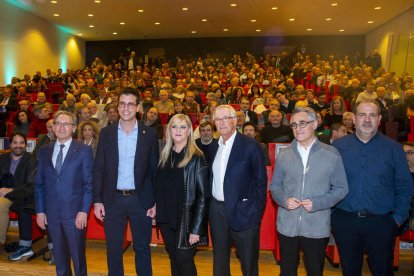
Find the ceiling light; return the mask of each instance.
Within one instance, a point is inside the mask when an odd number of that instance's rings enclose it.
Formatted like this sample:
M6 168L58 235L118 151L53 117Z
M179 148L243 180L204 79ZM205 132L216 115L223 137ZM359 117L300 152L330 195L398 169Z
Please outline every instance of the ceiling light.
M379 10L383 7L378 6L373 8L376 10Z
M125 22L120 22L120 25L125 25Z
M193 30L193 31L190 32L193 34L197 33L197 32Z
M143 13L145 11L141 9L138 10L139 13Z
M344 29L340 29L339 32L344 32L345 30Z
M295 21L295 18L290 18L289 21L291 22Z
M252 23L256 22L256 19L251 19L251 22L254 22Z
M256 32L261 32L261 30L260 29L256 29Z
M53 4L55 4L59 2L55 0L51 0L53 1L49 1Z
M338 3L331 3L331 6L336 7L334 6L338 6Z
M89 28L94 28L94 25L89 25Z
M273 7L270 9L275 10L279 9L277 8L279 7Z
M226 28L224 28L223 31L226 32L229 30Z
M366 23L371 24L375 21L369 21Z
M207 19L203 19L200 21L204 22L207 22Z
M95 15L91 14L88 14L89 17L93 17Z
M333 18L327 18L324 20L329 21L333 20L331 19Z
M81 33L79 33L78 36L83 36L83 34Z
M54 14L53 15L53 16L58 17L60 15L56 13Z
M160 25L160 22L155 22L155 25Z
M238 5L235 3L230 4L231 7L236 7Z
M96 0L93 2L97 3L101 3L101 1L100 0Z
M184 11L187 11L188 9L189 8L185 7L181 9Z
M307 31L312 31L312 28L307 28Z
M113 32L113 35L117 35L118 33L117 32Z

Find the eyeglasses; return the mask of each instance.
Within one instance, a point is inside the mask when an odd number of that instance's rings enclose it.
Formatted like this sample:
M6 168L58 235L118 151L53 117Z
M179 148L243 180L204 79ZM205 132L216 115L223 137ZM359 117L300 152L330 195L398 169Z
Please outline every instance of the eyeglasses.
M405 153L407 156L411 156L414 155L414 151L406 151Z
M61 127L65 128L69 126L73 126L74 125L73 123L63 122L54 122L53 124L57 127Z
M136 107L137 105L136 103L132 102L124 103L126 102L119 102L119 107L123 109L126 107L128 108L126 109L131 109Z
M173 129L177 129L178 131L178 129L183 130L187 129L189 127L186 125L171 125L172 130Z
M236 118L234 117L224 117L220 118L215 118L214 121L216 123L225 122L225 123L229 121L231 119Z
M301 121L298 123L291 123L290 126L292 129L297 129L298 125L299 127L299 128L303 129L304 128L310 123L314 122L316 120L311 120L313 121Z

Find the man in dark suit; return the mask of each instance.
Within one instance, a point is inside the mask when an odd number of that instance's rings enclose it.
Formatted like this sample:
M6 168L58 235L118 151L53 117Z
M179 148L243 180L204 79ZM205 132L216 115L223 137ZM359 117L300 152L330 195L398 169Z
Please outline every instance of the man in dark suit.
M135 258L136 273L140 276L147 276L152 275L151 256L149 245L151 237L152 225L152 220L155 216L155 197L154 192L155 178L158 162L158 141L155 129L146 126L135 118L139 99L132 88L125 88L121 93L119 100L118 109L120 117L119 123L110 125L101 130L95 161L93 174L94 208L95 216L103 222L106 236L108 275L113 276L124 275L122 254L123 250L122 245L128 220L130 224L134 248L136 253Z
M258 117L256 113L254 111L250 110L249 111L250 104L250 100L246 97L242 97L240 107L240 111L244 113L245 115L245 122L251 122L255 124L256 126L258 123Z
M0 97L0 117L4 119L10 118L9 117L9 113L17 110L18 108L18 103L16 97L12 95L12 91L10 87L6 87L3 89L3 93Z
M217 129L221 135L218 144L211 153L212 166L211 181L213 197L210 206L210 222L213 245L213 276L230 276L230 248L233 242L240 258L242 271L244 276L258 276L259 243L260 221L265 205L267 178L263 152L258 142L251 138L236 131L237 120L235 111L229 104L216 107L213 119Z
M26 151L27 141L26 136L22 133L14 132L10 138L10 145L11 153L5 153L0 155L0 253L3 251L9 222L9 210L18 213L19 231L19 247L9 257L10 260L19 260L23 257L28 257L33 255L32 246L32 220L31 215L34 211L34 177L36 170L36 161L30 158L30 154Z
M72 136L76 128L76 119L75 115L66 111L59 111L54 115L53 128L57 141L40 149L38 155L38 172L36 177L35 198L37 218L37 223L43 230L47 226L53 242L54 254L57 275L72 275L71 262L72 258L75 275L87 275L87 271L85 251L87 218L92 202L92 178L93 156L91 147L73 140Z

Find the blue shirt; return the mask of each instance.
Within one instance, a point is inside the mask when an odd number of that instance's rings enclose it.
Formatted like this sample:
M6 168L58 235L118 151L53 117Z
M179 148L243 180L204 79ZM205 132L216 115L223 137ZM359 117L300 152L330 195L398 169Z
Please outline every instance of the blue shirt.
M367 143L362 142L355 134L348 135L340 139L336 140L333 144L339 151L342 157L348 181L349 193L337 206L339 208L349 212L365 211L374 214L382 214L391 213L395 221L401 225L408 218L408 214L410 203L414 190L412 180L405 155L401 145L380 133L376 133Z
M138 137L138 124L136 120L134 127L130 133L125 133L122 128L120 123L118 123L118 141L119 161L118 170L117 189L126 190L135 189L134 169L135 161L135 156Z

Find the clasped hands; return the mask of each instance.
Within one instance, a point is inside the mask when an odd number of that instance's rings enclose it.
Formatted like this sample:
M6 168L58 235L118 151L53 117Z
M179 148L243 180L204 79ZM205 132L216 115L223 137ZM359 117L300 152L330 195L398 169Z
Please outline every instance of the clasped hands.
M302 200L302 201L298 199L293 197L289 197L286 201L286 208L289 210L293 210L302 206L306 211L311 212L312 210L312 201L309 199Z

